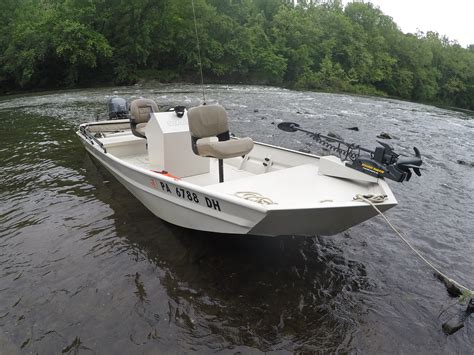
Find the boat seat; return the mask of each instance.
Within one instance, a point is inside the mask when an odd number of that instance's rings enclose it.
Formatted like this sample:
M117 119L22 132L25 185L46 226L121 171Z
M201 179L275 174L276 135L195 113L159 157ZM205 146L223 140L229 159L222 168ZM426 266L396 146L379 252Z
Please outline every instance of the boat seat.
M251 138L234 139L230 139L227 114L224 108L219 105L202 105L197 107L191 108L188 112L188 121L191 137L192 150L195 154L200 156L217 158L219 161L219 182L223 182L224 177L223 170L223 159L231 158L248 154L253 149L253 142ZM217 137L218 141L213 141L207 140L199 141L203 138L210 138Z
M153 100L149 99L142 99L137 99L131 102L130 107L130 125L132 133L136 136L142 138L146 138L145 131L146 125L150 118L152 113L158 112L158 108L156 104Z

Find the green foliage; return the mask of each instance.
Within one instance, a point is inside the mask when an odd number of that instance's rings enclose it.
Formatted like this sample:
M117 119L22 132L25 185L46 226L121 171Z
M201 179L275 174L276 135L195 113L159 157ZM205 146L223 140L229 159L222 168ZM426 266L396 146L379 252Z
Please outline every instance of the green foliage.
M437 33L403 34L391 18L369 3L355 2L343 6L340 0L309 0L294 2L290 0L194 0L203 71L207 81L241 82L282 85L303 89L391 96L411 100L437 103L474 109L474 45L464 48ZM0 90L71 86L102 82L133 83L142 78L164 81L199 80L199 59L191 0L1 0L0 8Z

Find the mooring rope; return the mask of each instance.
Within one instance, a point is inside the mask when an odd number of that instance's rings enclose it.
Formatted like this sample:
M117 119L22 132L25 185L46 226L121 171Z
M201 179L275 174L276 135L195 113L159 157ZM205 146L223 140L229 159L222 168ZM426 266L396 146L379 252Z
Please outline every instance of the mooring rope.
M254 202L261 203L259 204L271 205L276 204L274 201L269 198L264 196L259 193L250 191L243 191L241 192L236 192L234 195L240 198L241 198Z
M474 296L474 291L454 280L441 271L421 254L418 250L414 248L411 244L395 227L381 211L377 207L374 203L380 203L386 200L386 196L380 195L363 195L359 194L354 197L354 201L362 201L367 203L372 206L377 213L382 217L401 240L423 261L439 275L456 286L460 289L464 290L464 292L469 294L469 298L470 297Z

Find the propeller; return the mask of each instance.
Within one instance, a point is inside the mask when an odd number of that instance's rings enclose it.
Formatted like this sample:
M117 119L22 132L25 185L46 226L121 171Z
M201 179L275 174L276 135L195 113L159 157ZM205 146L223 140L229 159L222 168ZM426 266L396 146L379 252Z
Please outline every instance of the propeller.
M415 156L413 157L404 157L397 160L396 165L397 168L407 173L407 176L406 181L409 181L412 175L410 168L414 171L417 176L421 176L421 169L420 167L422 164L421 154L418 148L414 147Z

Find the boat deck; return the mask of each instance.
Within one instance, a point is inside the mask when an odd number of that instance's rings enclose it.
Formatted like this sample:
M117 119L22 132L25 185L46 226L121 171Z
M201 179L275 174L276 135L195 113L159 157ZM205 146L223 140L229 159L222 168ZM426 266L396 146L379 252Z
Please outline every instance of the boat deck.
M316 164L306 164L260 174L255 174L248 171L239 169L229 164L224 164L224 183L218 183L218 167L216 159L210 159L210 169L209 173L186 177L180 180L205 187L211 191L221 193L233 195L240 192L253 192L270 199L276 204L290 208L308 208L316 203L339 203L351 202L354 196L361 193L365 194L369 193L378 194L382 192L378 185L360 181L353 181L320 175ZM128 163L149 170L148 156L142 155L124 157L121 159Z
M210 159L210 169L208 173L185 177L179 177L183 181L201 186L212 185L219 182L218 169L218 163L217 159ZM257 175L247 171L237 168L233 165L224 163L224 171L225 181L228 182ZM145 154L121 157L120 159L132 165L148 170L150 170L149 157Z
M329 203L334 202L339 204L347 202L351 202L356 195L361 193L365 194L369 192L376 193L380 193L378 185L365 182L356 182L343 179L326 176L319 174L317 165L313 164L302 165L257 175L250 176L234 180L207 186L208 190L229 194L235 194L238 192L254 192L271 199L276 204L280 205L285 208L308 208L320 203Z
M240 157L224 160L224 183L219 183L217 159L209 158L209 172L184 177L177 176L182 181L203 187L214 193L222 194L235 195L240 192L251 192L270 199L276 204L277 208L310 208L318 204L329 204L334 203L338 205L350 203L357 194L380 194L384 192L379 184L339 178L319 174L319 158L294 155L285 158L286 152L263 146L256 145L252 153L244 159ZM151 171L148 152L144 140L125 134L115 134L100 139L117 157L127 163ZM263 164L264 160L273 156L271 167L265 168ZM289 165L281 164L282 161L286 161ZM284 160L274 160L278 156Z

